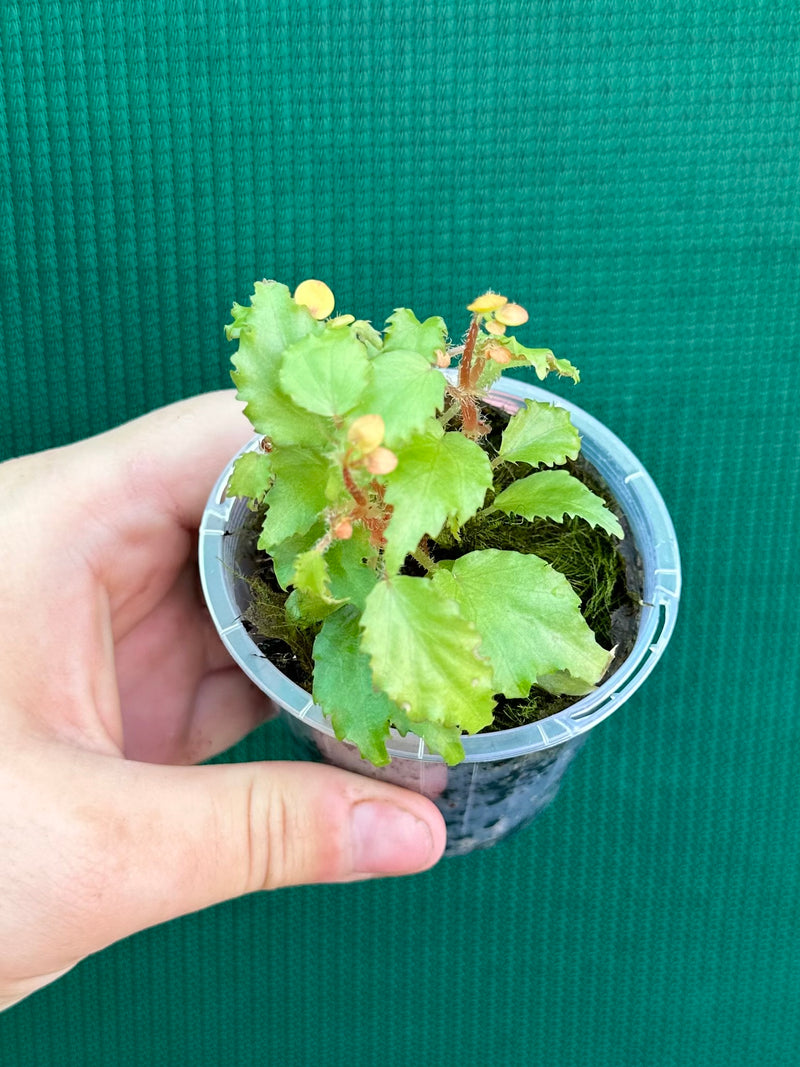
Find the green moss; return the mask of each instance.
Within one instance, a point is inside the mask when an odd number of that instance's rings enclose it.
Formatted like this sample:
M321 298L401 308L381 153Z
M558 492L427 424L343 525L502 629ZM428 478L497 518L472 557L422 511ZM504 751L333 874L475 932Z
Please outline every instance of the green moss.
M491 727L483 732L493 732L522 726L560 712L574 703L575 698L567 696L556 696L534 686L528 697L515 700L500 698L495 710L495 717Z
M302 629L295 626L287 616L285 606L288 595L275 580L271 559L264 554L256 554L249 563L255 564L255 571L249 576L239 573L240 579L246 582L250 591L250 602L241 617L251 631L261 651L284 673L310 693L313 668L313 643L318 628Z
M312 651L315 633L295 627L288 621L285 609L286 594L282 590L274 588L260 578L256 577L248 580L252 593L252 600L243 617L261 637L268 641L283 644L288 650L288 663L286 652L274 648L270 656L275 662L277 656L280 660L277 665L296 680L302 679L301 684L308 688L313 667Z

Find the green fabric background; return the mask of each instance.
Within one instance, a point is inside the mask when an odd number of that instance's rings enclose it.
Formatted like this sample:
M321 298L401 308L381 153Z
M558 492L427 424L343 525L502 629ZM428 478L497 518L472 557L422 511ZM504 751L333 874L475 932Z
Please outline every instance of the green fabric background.
M406 881L292 889L230 903L121 942L0 1018L2 1067L257 1067L397 1067L547 1064L557 1067L736 1067L800 1063L800 837L797 607L800 287L800 13L795 0L494 0L247 0L4 0L0 15L0 359L3 402L0 450L6 456L78 438L173 399L226 383L230 348L221 333L232 300L246 300L256 277L328 279L342 308L381 322L397 304L444 315L456 335L466 326L465 302L489 285L533 310L523 337L579 364L585 382L568 393L623 437L653 474L675 518L685 566L685 593L675 639L651 680L593 735L548 814L513 840ZM281 755L283 728L269 725L239 745L235 759Z

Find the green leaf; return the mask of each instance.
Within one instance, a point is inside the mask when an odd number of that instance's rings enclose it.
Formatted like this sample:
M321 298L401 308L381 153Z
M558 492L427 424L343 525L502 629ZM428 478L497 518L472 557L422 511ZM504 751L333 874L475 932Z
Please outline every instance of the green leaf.
M264 497L272 482L272 462L268 453L249 451L238 457L234 463L233 469L226 488L226 495L233 497L245 497L257 504Z
M377 579L375 567L377 552L370 542L368 530L356 523L351 539L335 542L326 550L324 558L328 567L331 594L336 601L350 600L362 609L364 600ZM321 520L302 533L296 534L282 541L269 549L272 560L276 578L283 589L287 589L292 583L296 560L301 555L314 547L325 534L325 524Z
M566 359L558 359L550 352L547 358L549 370L555 372L561 377L568 377L577 384L580 382L580 374L577 368Z
M334 329L317 336L307 336L292 346L285 352L280 372L280 385L297 405L320 416L341 416L353 408L358 402L367 384L370 374L370 364L365 347L347 330Z
M530 365L535 371L540 380L545 379L549 371L549 359L554 358L551 350L546 348L529 348L523 345L514 336L505 336L491 339L493 342L500 345L507 350L511 358L510 362L503 367Z
M436 435L436 430L414 436L406 445L397 450L398 466L386 479L386 501L394 507L386 533L385 561L388 573L392 574L401 567L407 554L415 549L424 534L436 535L448 519L462 525L478 510L493 479L489 459L479 445L457 432Z
M340 603L329 599L324 599L313 593L298 589L293 589L285 603L285 612L288 623L301 630L310 628L322 621L340 608Z
M344 483L342 468L339 462L330 462L328 469L325 487L325 496L329 505L341 504L345 501L350 502L352 498L349 495Z
M314 699L331 718L337 739L350 741L356 745L364 758L379 766L387 764L389 760L385 742L389 735L389 722L396 709L389 697L374 687L368 657L360 648L359 612L348 605L328 616L315 640L313 654L315 663L314 676Z
M368 596L361 623L363 629L362 648L369 655L374 680L400 707L411 722L427 721L447 727L458 726L469 732L476 732L491 723L494 707L491 666L476 653L481 639L473 623L463 617L456 602L444 594L429 579L400 576L390 581L380 581Z
M247 327L248 322L251 312L251 308L247 306L241 305L235 302L230 310L233 317L233 321L225 326L225 332L228 340L239 339L242 329Z
M370 359L374 358L382 348L383 344L383 338L380 332L375 329L369 321L365 320L357 320L352 323L350 328L352 332L359 341L364 344Z
M411 732L421 738L431 752L441 755L447 764L452 766L462 761L465 755L459 727L445 727L438 723L424 722L412 722L408 717L397 705L393 705L392 718L392 723L404 737Z
M318 520L329 502L326 492L331 461L328 457L312 449L297 447L286 447L275 451L272 455L275 480L266 497L268 510L257 547L268 551L294 535L304 533Z
M296 557L294 565L291 583L295 588L314 595L328 602L334 602L329 586L330 577L326 560L322 552L314 549L302 553Z
M359 403L356 414L378 414L383 418L385 426L385 444L394 449L415 432L421 431L429 419L442 407L446 381L440 370L423 356L410 350L393 349L379 353L372 363L374 374Z
M495 383L509 364L502 365L488 358L478 379L477 388L481 394L485 394Z
M370 544L369 533L363 526L355 524L351 539L335 541L327 551L325 557L329 570L331 595L338 600L347 600L354 604L359 610L363 610L367 596L377 581L377 572L375 566L377 559L376 549Z
M603 501L579 480L563 470L537 472L513 483L495 498L490 510L499 510L509 514L516 514L529 520L539 517L562 522L565 514L583 519L593 526L598 526L622 540L624 532L617 518L605 505Z
M504 431L499 456L509 462L524 462L534 466L542 464L548 466L565 463L567 459L576 459L580 449L580 436L571 421L568 410L545 403L529 402L512 417Z
M245 412L257 432L267 435L278 444L302 444L322 447L329 441L331 429L327 422L319 416L296 406L280 387L279 374L285 350L302 338L319 334L324 328L312 318L307 309L296 304L287 287L276 282L257 282L249 309L235 304L233 309L234 321L227 329L229 339L239 339L239 347L232 359L235 369L231 375L237 387L237 398L246 403Z
M290 586L296 558L302 553L310 549L325 535L325 524L321 521L316 523L307 530L301 533L293 535L274 545L269 550L276 578L281 587L285 590Z
M554 372L563 377L569 377L576 383L580 381L579 371L567 359L556 359L552 351L546 348L532 349L520 344L514 336L491 337L488 343L500 345L507 350L510 358L509 362L502 365L491 359L487 360L478 382L479 388L483 390L490 388L503 371L511 367L532 366L540 380L545 379L549 373Z
M579 678L574 677L567 671L559 671L541 676L537 679L537 686L552 694L575 696L583 696L597 689L596 685ZM613 657L613 653L609 653L608 658L609 665Z
M435 363L437 350L445 350L447 342L447 328L442 318L437 316L430 317L421 323L410 309L398 308L387 320L383 347L384 351L397 350L411 350L421 355L430 363Z
M493 690L512 698L526 696L539 677L563 670L591 682L598 680L606 668L609 653L597 643L580 610L580 600L564 576L536 556L491 549L469 553L455 561L451 570L436 571L433 586L459 603L463 615L474 623L482 637L480 651L491 663L493 670Z

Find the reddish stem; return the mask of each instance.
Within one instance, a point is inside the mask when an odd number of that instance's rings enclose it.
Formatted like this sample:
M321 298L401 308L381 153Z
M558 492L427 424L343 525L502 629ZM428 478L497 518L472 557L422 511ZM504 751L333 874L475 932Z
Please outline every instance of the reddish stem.
M391 505L386 504L384 499L385 487L376 479L372 481L370 486L376 493L377 501L370 501L369 493L357 486L349 468L345 465L342 469L344 483L348 491L354 500L356 505L349 516L352 521L360 521L369 532L371 544L380 550L385 543L384 534L393 510Z
M464 396L461 402L462 426L461 428L464 435L470 438L478 437L479 418L477 406L473 398L468 396Z
M473 387L472 376L472 362L479 329L479 322L477 314L473 316L464 345L464 349L459 371L459 385L463 391L471 391Z
M344 465L342 469L344 483L348 491L356 502L360 507L366 507L368 503L368 497L356 484L349 469Z

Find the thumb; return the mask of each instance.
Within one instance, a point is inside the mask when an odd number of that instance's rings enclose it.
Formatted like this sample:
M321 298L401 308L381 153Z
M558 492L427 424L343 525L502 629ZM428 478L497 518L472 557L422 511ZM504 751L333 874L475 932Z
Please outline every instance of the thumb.
M306 883L339 882L422 871L436 863L443 852L446 836L444 822L436 806L422 795L366 777L320 764L275 762L178 768L114 761L123 779L110 795L116 796L113 840L106 837L103 848L116 854L106 868L113 873L113 907L105 909L113 928L105 932L109 942L143 928L246 893Z

